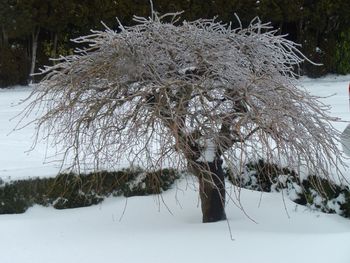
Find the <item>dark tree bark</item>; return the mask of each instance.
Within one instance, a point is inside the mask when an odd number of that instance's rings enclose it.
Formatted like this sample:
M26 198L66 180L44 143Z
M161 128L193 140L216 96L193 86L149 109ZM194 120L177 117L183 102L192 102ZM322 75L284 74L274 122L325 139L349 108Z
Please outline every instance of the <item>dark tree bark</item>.
M200 195L203 218L203 223L220 221L226 219L225 208L225 188L224 173L222 167L223 162L220 158L216 158L213 162L203 163L196 163L200 168L199 185Z

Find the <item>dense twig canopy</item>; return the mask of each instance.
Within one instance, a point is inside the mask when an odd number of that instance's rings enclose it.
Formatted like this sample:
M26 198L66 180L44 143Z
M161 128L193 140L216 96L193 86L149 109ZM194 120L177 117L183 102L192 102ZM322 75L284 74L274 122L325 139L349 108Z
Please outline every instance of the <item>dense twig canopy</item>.
M74 40L78 43L88 45L85 49L79 50L73 55L60 58L54 66L44 69L45 78L33 91L27 113L38 107L42 107L44 114L35 121L38 129L47 132L53 142L62 146L69 161L73 160L72 165L79 165L79 159L91 162L95 168L114 164L126 156L133 161L137 161L147 168L158 168L164 165L186 165L192 162L204 162L220 156L225 159L226 164L238 169L247 158L265 158L294 168L303 166L309 172L327 175L331 166L338 164L340 153L337 146L338 133L330 124L337 120L326 112L330 108L297 86L297 67L306 59L300 52L297 45L279 34L268 25L255 18L247 28L232 28L213 19L179 23L177 19L179 14L170 14L160 17L153 13L151 18L134 17L137 25L130 27L120 26L118 32L108 28Z

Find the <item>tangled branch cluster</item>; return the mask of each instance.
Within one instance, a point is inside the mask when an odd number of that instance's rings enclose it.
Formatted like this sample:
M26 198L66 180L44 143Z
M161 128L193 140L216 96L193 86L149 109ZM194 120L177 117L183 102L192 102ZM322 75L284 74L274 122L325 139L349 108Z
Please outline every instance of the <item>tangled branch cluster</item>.
M297 86L295 69L306 59L300 52L297 45L279 34L268 25L255 18L247 28L233 28L215 20L202 19L191 22L178 23L179 13L159 17L154 13L151 18L134 17L137 25L130 27L119 26L119 31L107 29L73 40L77 43L88 46L69 56L60 58L55 65L44 69L45 78L34 90L30 97L27 113L40 106L45 112L36 120L37 130L46 132L56 144L62 146L67 158L76 166L82 160L91 162L95 168L113 164L126 156L132 161L137 161L147 168L158 168L164 165L186 165L191 162L208 161L213 157L223 157L228 164L237 170L247 157L260 157L294 167L306 166L308 172L327 175L331 165L341 163L337 142L338 134L331 123L338 120L327 113L328 107Z

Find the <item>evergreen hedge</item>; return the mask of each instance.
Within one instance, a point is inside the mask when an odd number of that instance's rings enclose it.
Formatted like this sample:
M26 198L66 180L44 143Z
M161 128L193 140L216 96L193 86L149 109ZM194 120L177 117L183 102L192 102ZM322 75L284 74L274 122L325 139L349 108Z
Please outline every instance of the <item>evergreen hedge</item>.
M145 172L141 169L125 169L117 172L110 172L104 171L78 175L73 173L66 173L60 174L55 178L38 178L26 180L19 180L0 184L0 214L5 214L22 213L35 204L46 206L52 206L57 209L73 208L90 206L102 202L107 196L126 196L126 197L158 194L169 189L175 180L179 178L180 174L172 169L165 169L153 172Z

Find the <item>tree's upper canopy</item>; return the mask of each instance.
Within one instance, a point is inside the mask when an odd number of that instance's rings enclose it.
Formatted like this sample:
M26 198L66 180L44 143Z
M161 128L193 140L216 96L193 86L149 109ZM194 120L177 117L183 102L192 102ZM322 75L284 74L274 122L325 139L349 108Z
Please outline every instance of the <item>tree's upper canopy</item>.
M68 157L72 152L75 165L82 159L90 161L96 166L114 163L124 156L140 161L147 167L159 167L163 165L180 164L183 156L186 162L208 161L208 150L216 156L223 156L227 163L235 167L249 157L273 159L295 167L305 164L309 171L327 173L330 164L335 164L340 154L336 144L338 134L330 122L337 120L326 113L327 107L296 85L298 67L306 58L300 53L296 44L285 39L269 26L256 19L246 28L232 28L215 20L201 20L177 23L178 14L170 14L160 17L154 13L150 19L135 17L137 25L130 27L121 26L118 32L109 29L76 39L75 42L89 46L73 55L60 58L55 65L42 71L47 75L31 95L29 111L39 105L43 105L44 115L37 120L38 130L45 128L55 143L62 145Z

